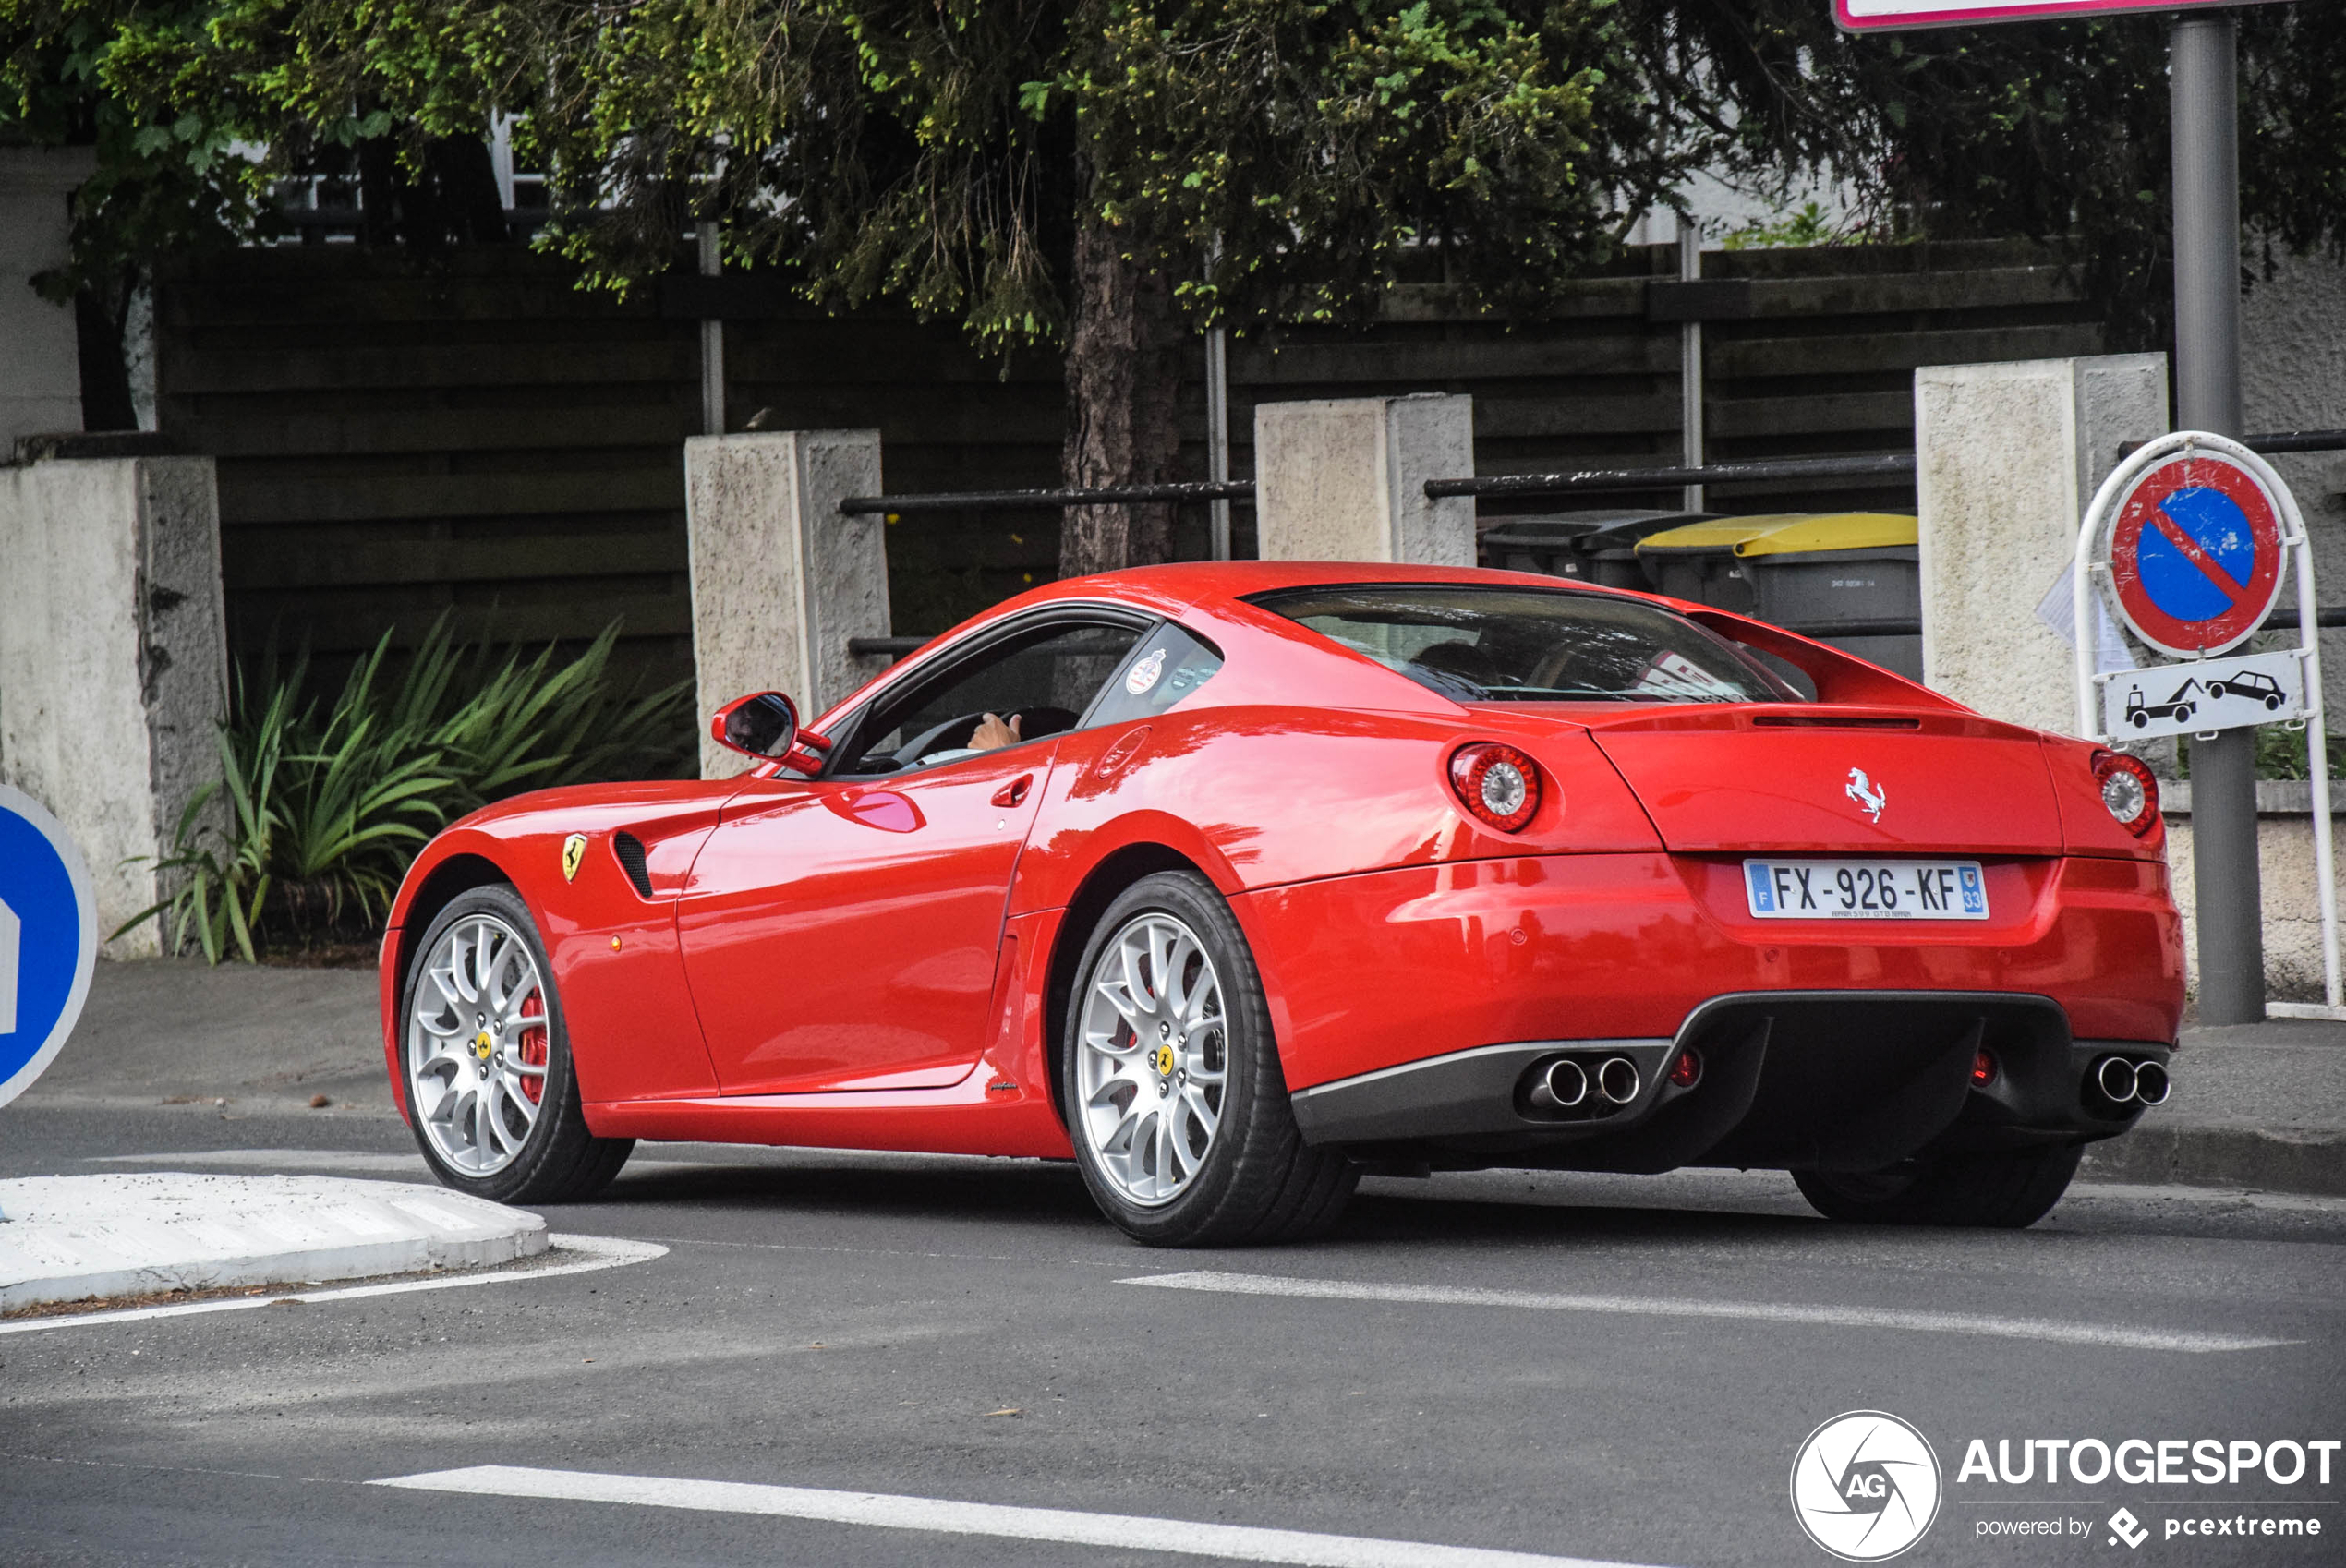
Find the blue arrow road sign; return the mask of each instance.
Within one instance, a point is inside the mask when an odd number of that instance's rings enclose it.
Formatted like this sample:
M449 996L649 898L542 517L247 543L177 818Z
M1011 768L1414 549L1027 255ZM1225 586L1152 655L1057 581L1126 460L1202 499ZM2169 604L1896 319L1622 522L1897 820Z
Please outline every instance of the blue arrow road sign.
M0 1104L5 1104L31 1084L54 1059L79 1016L93 972L97 947L96 908L91 879L78 849L53 815L22 791L0 784Z

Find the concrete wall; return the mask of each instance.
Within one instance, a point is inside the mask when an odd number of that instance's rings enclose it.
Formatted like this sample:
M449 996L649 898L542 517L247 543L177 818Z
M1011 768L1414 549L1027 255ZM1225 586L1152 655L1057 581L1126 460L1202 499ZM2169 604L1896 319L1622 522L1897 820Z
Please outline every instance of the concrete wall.
M2139 355L1925 368L1915 377L1924 673L1927 683L1994 718L2064 732L2076 731L2074 657L2071 645L2036 618L2035 608L2071 565L2081 515L2095 488L2119 461L2119 445L2161 434L2169 428L2165 356Z
M2252 432L2346 428L2346 267L2324 258L2278 258L2276 276L2254 282L2243 299L2242 380L2246 428ZM2271 459L2304 512L2311 538L2320 600L2324 605L2346 604L2346 452L2274 455ZM2336 734L2346 720L2346 629L2330 629L2322 634L2327 721Z
M43 300L30 284L32 274L63 265L67 259L70 193L91 175L95 152L89 149L48 149L0 146L0 462L6 462L19 435L82 429L77 328L73 308Z
M226 715L224 617L218 550L218 507L212 464L202 457L49 461L0 470L0 775L52 811L79 844L93 874L102 936L162 897L166 887L152 866L125 862L169 854L183 809L202 787L220 778L214 726ZM153 923L103 948L112 958L152 956L162 936Z
M1427 479L1472 476L1475 472L1472 399L1463 395L1429 393L1397 397L1258 404L1254 419L1258 539L1262 560L1397 561L1469 566L1475 563L1475 504L1472 498L1427 499L1421 488Z
M2324 994L2318 895L2309 786L2304 782L2263 781L2258 784L2258 841L2267 988L2274 1001L2321 1001ZM2196 962L2196 921L2190 786L2170 782L2161 790L2169 838L2167 856L2174 896L2183 916L2188 966ZM2346 911L2346 823L2336 820L2336 813L2346 812L2346 790L2335 795L2333 826L2340 909Z
M751 766L749 759L719 745L705 732L707 715L734 697L767 689L786 693L808 721L864 682L878 667L849 657L849 637L889 635L890 621L883 518L840 514L842 498L882 493L880 436L877 430L758 432L692 439L685 443L686 492L697 700L703 778L729 777Z

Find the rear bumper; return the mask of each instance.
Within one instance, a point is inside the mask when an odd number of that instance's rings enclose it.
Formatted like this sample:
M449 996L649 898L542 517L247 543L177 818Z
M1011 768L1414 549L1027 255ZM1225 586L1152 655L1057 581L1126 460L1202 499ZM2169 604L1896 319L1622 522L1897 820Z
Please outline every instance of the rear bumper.
M1534 856L1400 868L1244 893L1231 901L1262 969L1288 1086L1304 1091L1487 1046L1544 1042L1675 1040L1698 1010L1727 995L1801 992L1984 993L2039 998L2057 1007L2075 1037L2172 1043L2184 1001L2181 931L2160 862L2091 858L1983 859L1993 919L1976 923L1765 921L1749 917L1735 860L1638 852Z
M2062 1009L2048 998L2005 993L1871 991L1745 993L1711 998L1671 1039L1529 1042L1474 1049L1297 1092L1294 1110L1309 1141L1454 1166L1493 1164L1652 1173L1689 1164L1869 1172L1926 1152L2080 1142L2114 1136L2134 1124L2144 1106L2110 1102L2099 1091L2097 1067L2106 1055L2166 1066L2171 1049L2165 1043L2075 1040ZM1595 1115L1543 1107L1531 1092L1559 1055L1626 1055L1640 1067L1638 1095ZM1668 1075L1682 1053L1692 1053L1699 1076L1682 1086ZM1983 1049L1994 1062L1985 1082L1974 1075Z

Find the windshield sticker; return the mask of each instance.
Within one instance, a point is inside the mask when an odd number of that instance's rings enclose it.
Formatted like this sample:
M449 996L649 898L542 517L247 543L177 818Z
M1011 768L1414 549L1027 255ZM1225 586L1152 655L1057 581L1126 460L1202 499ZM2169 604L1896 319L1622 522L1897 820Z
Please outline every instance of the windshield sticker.
M1735 701L1743 698L1739 690L1675 652L1664 649L1651 658L1633 689L1669 700Z
M1156 684L1162 673L1167 657L1167 649L1160 647L1151 652L1135 664L1124 682L1128 693L1134 695L1145 694Z

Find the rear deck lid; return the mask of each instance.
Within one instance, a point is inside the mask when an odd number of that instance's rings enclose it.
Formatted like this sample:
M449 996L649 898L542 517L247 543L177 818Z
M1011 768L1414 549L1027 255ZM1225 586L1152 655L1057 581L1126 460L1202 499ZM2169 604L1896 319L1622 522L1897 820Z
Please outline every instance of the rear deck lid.
M1933 853L2056 855L2063 849L2059 813L2038 738L2032 731L1968 715L1784 705L1781 706L1710 706L1644 709L1613 718L1582 709L1595 741L1624 777L1673 853Z

